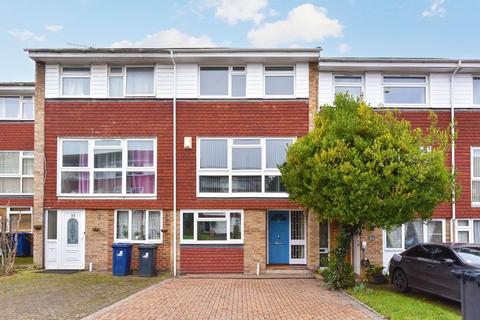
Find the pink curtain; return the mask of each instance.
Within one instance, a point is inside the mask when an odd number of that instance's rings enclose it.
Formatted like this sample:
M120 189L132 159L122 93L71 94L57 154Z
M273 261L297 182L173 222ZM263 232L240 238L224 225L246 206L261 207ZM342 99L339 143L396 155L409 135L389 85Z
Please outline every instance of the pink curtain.
M87 172L80 172L79 179L79 193L88 193L89 191L89 173Z
M127 176L127 188L130 193L145 194L151 194L155 192L154 188L155 186L155 174L152 172L130 172Z
M129 162L129 166L132 167L152 167L153 165L153 151L151 150L131 150L133 151L129 151L129 158L131 159Z

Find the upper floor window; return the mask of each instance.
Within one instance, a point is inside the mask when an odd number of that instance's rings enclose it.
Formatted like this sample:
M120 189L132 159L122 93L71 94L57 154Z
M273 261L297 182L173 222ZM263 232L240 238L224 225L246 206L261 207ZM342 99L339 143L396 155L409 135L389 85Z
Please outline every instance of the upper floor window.
M404 104L408 105L415 104L427 104L427 80L426 76L383 76L383 100L384 104Z
M90 67L62 67L61 77L62 89L62 96L73 97L86 97L90 96L91 69Z
M126 84L125 95L130 96L149 96L154 95L154 67L126 67Z
M34 163L33 152L29 151L2 151L0 154L0 194L33 194L34 186L33 173L34 175Z
M204 96L245 97L246 95L246 68L243 66L202 66L200 69L200 96Z
M109 71L108 86L109 97L123 97L124 95L124 68L122 67L109 67Z
M0 120L34 120L34 104L32 96L0 96Z
M473 104L476 105L480 105L480 77L474 77L473 80Z
M155 139L60 139L59 146L58 194L65 196L109 196L116 197L121 196L125 197L154 196L156 192L156 146Z
M288 196L281 182L278 166L285 162L288 145L293 142L293 138L200 138L198 154L198 196Z
M351 95L355 98L361 97L363 91L362 76L356 76L334 75L334 94L343 93L347 93Z
M294 96L295 70L294 66L265 66L265 96L280 97L284 96L289 97Z

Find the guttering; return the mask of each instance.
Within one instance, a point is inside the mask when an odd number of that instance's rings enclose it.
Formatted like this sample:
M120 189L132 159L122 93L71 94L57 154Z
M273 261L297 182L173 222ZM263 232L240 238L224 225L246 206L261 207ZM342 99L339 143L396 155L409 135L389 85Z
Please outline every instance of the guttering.
M176 73L176 64L174 56L174 51L170 49L170 56L173 66L173 100L172 104L173 114L173 276L176 277L177 273L176 263L177 257L177 237L176 233L177 227L176 219L177 215L177 165L176 161L177 157L176 146L176 136L177 138L176 129Z
M455 118L455 114L454 97L453 99L454 91L454 86L455 76L462 68L462 62L463 61L459 60L456 68L451 75L450 88L450 103L451 139L451 170L452 176L455 172L455 165L456 167L455 158L455 122L454 124ZM456 195L454 185L452 191L452 218L450 221L450 238L451 243L456 241L454 230L454 225L456 218L456 203L455 199Z

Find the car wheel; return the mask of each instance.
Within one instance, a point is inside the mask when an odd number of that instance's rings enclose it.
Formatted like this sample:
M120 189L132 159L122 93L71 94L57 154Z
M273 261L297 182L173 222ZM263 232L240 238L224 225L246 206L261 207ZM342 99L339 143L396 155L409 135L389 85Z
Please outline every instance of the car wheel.
M404 271L400 269L398 269L394 271L392 279L392 285L394 289L400 292L408 292L410 289L408 285L408 280L406 275Z

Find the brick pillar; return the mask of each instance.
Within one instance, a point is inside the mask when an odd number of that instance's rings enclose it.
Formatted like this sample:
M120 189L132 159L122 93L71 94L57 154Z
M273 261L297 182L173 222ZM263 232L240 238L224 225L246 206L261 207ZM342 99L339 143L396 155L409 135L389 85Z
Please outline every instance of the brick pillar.
M318 62L310 62L309 65L309 130L312 130L314 127L314 118L317 110L318 104Z
M361 242L365 241L367 245L365 252L360 251L360 259L366 258L369 259L370 263L376 266L383 266L383 231L381 228L377 228L373 230L364 230L361 235L359 241L361 247Z
M45 64L40 62L36 62L35 106L34 144L34 187L33 230L33 245L34 265L41 267L43 267L44 263L43 258L44 254L43 250L44 246L44 212L43 208L44 194L44 143L45 139L44 134L45 96Z
M267 232L266 222L267 220L265 210L245 210L244 215L244 274L256 274L256 267L257 263L260 263L260 273L264 272L266 268L267 258L266 254Z
M320 255L319 250L320 243L319 224L316 214L312 211L308 211L307 216L307 268L311 270L317 269L319 266Z
M111 265L109 257L111 254L111 245L113 241L113 228L114 210L86 210L85 233L85 262L87 266L91 262L93 265L94 270L107 270L111 268Z
M181 211L177 210L176 226L177 230L176 239L177 237L176 246L176 257L173 257L174 250L173 249L173 245L172 243L171 261L176 258L176 265L177 275L179 275L181 270L180 265L181 264L180 255L181 248L180 244L181 238L180 229L181 217L180 212ZM173 242L173 211L172 209L172 213L171 234L172 232L171 238ZM169 268L172 270L172 275L173 273L173 265Z

